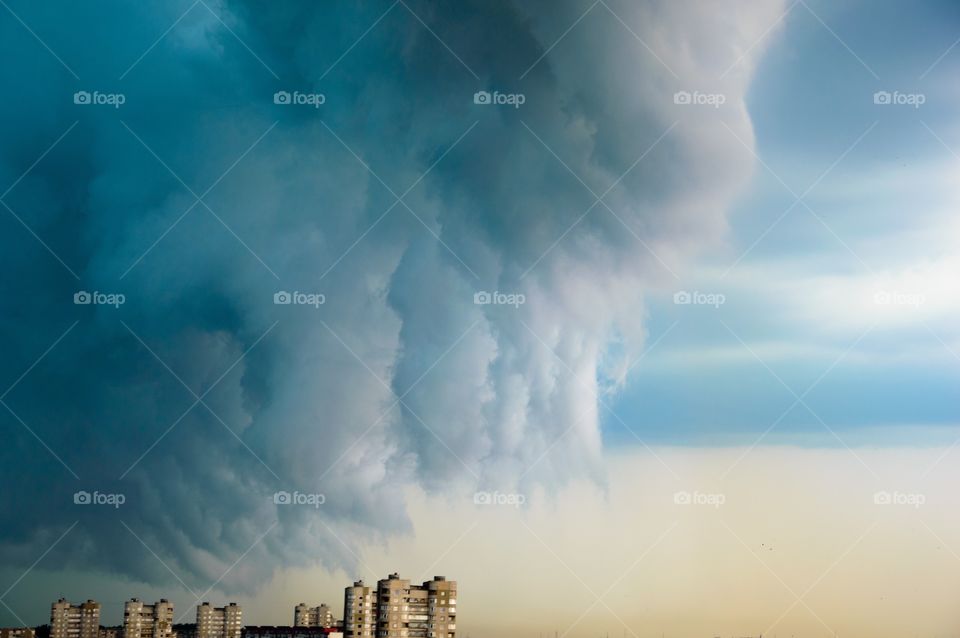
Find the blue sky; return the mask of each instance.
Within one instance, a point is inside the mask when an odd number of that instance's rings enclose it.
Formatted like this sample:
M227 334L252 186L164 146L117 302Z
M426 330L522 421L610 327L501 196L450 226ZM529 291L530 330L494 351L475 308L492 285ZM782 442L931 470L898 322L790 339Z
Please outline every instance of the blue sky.
M770 441L831 446L841 444L816 416L855 445L931 445L954 441L960 410L954 396L958 378L956 351L955 290L938 289L956 252L957 158L945 146L956 146L956 92L947 79L957 68L956 56L944 55L955 41L955 5L926 3L906 14L891 3L810 4L793 6L760 65L748 97L759 162L749 188L733 207L727 241L693 268L690 287L726 293L724 307L675 307L668 297L650 308L651 351L613 405L644 441L692 444L737 444L755 439L787 411L795 399L774 374L799 395L875 322L879 324L814 387L806 401L815 415L800 405L789 411L770 433ZM912 268L928 269L910 281L930 307L892 317L860 302L884 288L883 278L901 276ZM920 108L875 106L872 93L880 90L923 93L927 100ZM606 435L616 441L636 440L614 417L605 421ZM814 213L793 201L816 181L805 200ZM830 307L823 307L830 285L839 287Z

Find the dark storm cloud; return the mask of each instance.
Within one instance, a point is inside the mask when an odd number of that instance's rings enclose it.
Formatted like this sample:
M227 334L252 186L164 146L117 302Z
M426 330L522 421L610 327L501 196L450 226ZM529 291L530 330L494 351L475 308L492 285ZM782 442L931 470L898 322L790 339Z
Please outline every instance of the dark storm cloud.
M37 37L8 15L0 23L6 98L0 105L0 185L12 184L0 222L2 370L7 407L2 413L3 555L7 565L28 565L76 520L80 521L49 559L160 583L175 575L204 588L250 550L219 587L251 590L274 570L296 561L351 567L355 559L335 537L381 539L408 529L402 489L410 483L467 494L480 485L537 481L551 485L580 474L602 481L596 379L617 376L603 356L612 340L630 357L643 341L643 289L670 279L685 253L723 228L723 204L745 178L730 159L748 151L693 119L678 127L672 92L705 84L719 62L730 65L775 16L775 8L736 2L725 10L738 19L717 22L713 3L693 4L686 13L659 2L599 5L554 48L549 48L587 8L576 2L478 3L242 3L181 5L110 3L10 4ZM740 99L750 70L748 59L720 88L730 93L729 125L750 139ZM125 493L121 508L73 506L76 490ZM277 490L325 494L321 508L274 505ZM525 94L523 107L473 104L480 90ZM324 294L320 307L273 304L279 290ZM79 290L123 294L120 307L73 304ZM276 91L325 95L322 106L273 104ZM523 294L520 306L473 304L479 291ZM76 91L124 95L122 106L73 103ZM618 20L620 16L661 55L657 61ZM62 140L31 169L31 164L62 134ZM584 214L614 183L603 204ZM352 50L365 28L383 18Z

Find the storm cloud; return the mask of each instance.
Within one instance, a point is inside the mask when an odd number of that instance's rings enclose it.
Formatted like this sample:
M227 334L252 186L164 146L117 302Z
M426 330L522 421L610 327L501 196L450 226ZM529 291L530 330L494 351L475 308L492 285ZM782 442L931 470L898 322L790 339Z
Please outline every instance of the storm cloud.
M190 585L248 592L281 566L308 561L349 570L357 560L339 539L385 539L409 529L402 489L411 484L466 500L478 489L556 486L580 476L603 484L600 394L615 390L644 344L644 291L676 285L691 254L724 236L726 207L749 177L751 132L744 99L765 31L783 9L777 2L448 2L12 3L0 26L7 98L0 103L3 273L0 277L2 414L3 560L27 567L75 522L50 559L155 583L180 578ZM75 491L125 494L120 508L73 505ZM723 94L723 108L676 105L675 92ZM277 505L277 491L324 494L321 507ZM123 295L122 305L74 303L80 291ZM523 104L484 104L483 92L523 96ZM315 303L274 303L279 292L313 294Z

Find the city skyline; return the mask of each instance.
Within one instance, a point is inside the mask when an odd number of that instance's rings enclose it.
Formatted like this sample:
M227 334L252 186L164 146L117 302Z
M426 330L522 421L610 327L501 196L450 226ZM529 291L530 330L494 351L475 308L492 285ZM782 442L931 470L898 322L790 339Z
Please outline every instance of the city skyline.
M341 618L336 620L332 608L324 602L314 608L301 603L294 606L293 620L286 630L315 629L350 638L456 638L457 583L438 575L419 586L393 572L370 587L361 579L345 587ZM34 638L36 634L22 632L45 627L48 632L41 638L241 638L249 625L259 636L264 626L244 622L242 607L233 601L218 608L206 601L197 602L195 622L191 625L174 621L174 604L164 597L150 606L134 596L123 603L123 624L112 626L101 624L101 603L91 599L76 605L62 597L50 605L49 624L2 628L6 638Z

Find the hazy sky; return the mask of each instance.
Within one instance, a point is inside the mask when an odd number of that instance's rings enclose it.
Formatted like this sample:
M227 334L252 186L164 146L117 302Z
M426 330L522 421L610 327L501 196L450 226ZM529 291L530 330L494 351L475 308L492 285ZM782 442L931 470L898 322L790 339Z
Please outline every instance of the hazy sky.
M168 597L187 621L197 600L243 602L250 624L288 623L296 602L341 604L343 586L355 578L448 576L461 582L459 631L476 636L597 635L952 635L959 629L960 529L955 497L960 377L958 202L960 7L953 2L608 0L297 2L41 3L0 1L0 72L11 97L0 104L0 344L0 476L3 480L0 625L40 624L57 596L103 601L105 622L119 622L123 599ZM520 506L482 504L493 493ZM85 494L123 504L84 504Z

